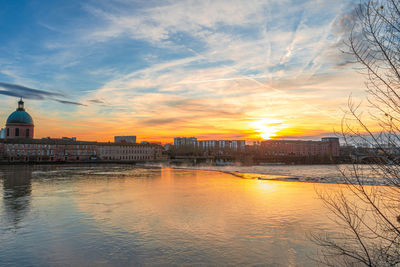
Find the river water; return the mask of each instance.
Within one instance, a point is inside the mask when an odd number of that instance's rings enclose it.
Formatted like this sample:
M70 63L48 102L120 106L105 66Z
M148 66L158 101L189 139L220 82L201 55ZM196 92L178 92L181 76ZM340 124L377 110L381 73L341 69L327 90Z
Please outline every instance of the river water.
M317 197L316 190L334 190L342 185L330 184L244 179L232 174L215 171L183 169L175 169L164 167L142 168L125 165L85 165L42 166L0 166L0 266L123 266L164 265L246 265L291 266L312 266L317 247L307 237L312 233L336 233L341 231L328 218L326 209ZM313 167L315 176L318 170L326 174L324 167L302 166L307 175Z

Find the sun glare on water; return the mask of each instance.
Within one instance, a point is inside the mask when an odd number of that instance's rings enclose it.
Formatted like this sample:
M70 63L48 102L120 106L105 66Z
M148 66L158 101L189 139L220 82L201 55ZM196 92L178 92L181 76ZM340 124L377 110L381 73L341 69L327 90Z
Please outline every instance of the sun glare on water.
M279 130L286 128L286 127L282 120L267 118L268 119L264 119L253 122L252 127L259 133L258 135L262 137L264 139L269 139L276 136Z

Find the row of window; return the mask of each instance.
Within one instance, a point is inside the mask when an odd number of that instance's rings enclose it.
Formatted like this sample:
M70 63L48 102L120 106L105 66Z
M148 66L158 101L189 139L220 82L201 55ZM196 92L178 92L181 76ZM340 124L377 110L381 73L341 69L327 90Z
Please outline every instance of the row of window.
M36 148L42 149L40 148L49 149L55 149L61 147L59 146L64 146L66 145L58 145L40 144L7 144L5 145L7 149L24 148ZM94 149L94 146L84 145L73 145L72 148L76 149ZM68 144L66 147L71 147Z
M73 148L81 148L83 150L78 150L72 149L72 145L61 145L39 144L4 144L4 151L9 155L34 155L32 156L41 155L76 156L92 156L90 155L96 156L98 151L94 145L74 145ZM152 158L155 151L152 147L134 147L130 149L126 150L107 150L103 147L97 147L102 150L100 150L100 155L104 155L114 159L143 160ZM2 151L0 143L0 153ZM64 147L69 147L68 149L64 149ZM84 148L91 148L86 150Z
M124 154L148 154L152 152L151 150L133 150L135 151L127 150L120 151L118 150L102 150L102 154L106 155L119 153Z
M269 152L265 154L268 155L274 155L278 156L295 155L315 155L313 156L320 155L328 155L328 153L327 152L323 153L322 153L300 152L296 153L292 152L288 153L282 152Z
M41 148L48 149L52 149L57 147L55 145L51 145L33 144L7 144L5 145L7 149L13 149L17 148L18 149L30 148L41 149Z
M19 128L15 128L15 136L18 137L20 136L20 130ZM25 132L25 136L28 137L30 136L30 129L26 129ZM6 131L7 138L8 137L10 136L10 128L7 128ZM23 136L22 134L21 136Z
M21 155L19 154L26 155L51 155L55 154L53 150L30 150L24 151L26 150L21 150L7 149L7 153L10 154L14 154ZM81 150L76 151L72 150L73 151L62 151L57 154L62 155L95 155L97 154L95 150L91 151L79 151Z
M41 158L43 157L39 157L34 159L36 161L53 161L56 159L53 157L47 157ZM17 157L10 157L10 161L21 161L21 156L20 158L19 154ZM80 160L80 158L78 157L71 158L65 157L65 160ZM32 159L27 156L26 157L22 158L22 160L23 160L27 162Z
M114 157L110 156L108 157L104 157L105 160L151 160L152 158L153 157L147 156L120 156Z
M106 157L103 159L108 160L149 160L153 159L149 156L121 156L119 157ZM50 159L52 162L54 159L53 154L49 155L47 152L47 155L39 152L37 155L31 154L30 156L29 153L25 155L24 153L20 154L19 155L19 150L18 153L10 157L11 162L12 161L20 159L20 156L26 156L25 161L27 161L30 159L27 157L32 156L51 156ZM65 160L80 160L80 157L78 156L76 157L71 158L69 157L65 157ZM43 159L39 157L39 158L35 160L41 160Z
M40 155L52 155L54 154L53 150L34 150L30 151L20 150L8 150L6 151L10 154L17 155L28 155L26 156L33 155L31 156Z

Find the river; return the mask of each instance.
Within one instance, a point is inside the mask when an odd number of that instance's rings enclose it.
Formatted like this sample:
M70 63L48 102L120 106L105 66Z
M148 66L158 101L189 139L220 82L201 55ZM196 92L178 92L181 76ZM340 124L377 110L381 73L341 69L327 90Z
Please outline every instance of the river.
M294 266L314 265L316 246L308 239L309 233L336 233L341 231L329 220L327 211L315 192L326 189L333 190L343 185L334 184L252 179L243 179L239 176L217 171L155 167L149 168L124 165L48 165L26 166L0 166L0 266L108 266L177 265L245 265ZM325 177L327 172L333 175L334 167L278 166L296 174L317 177L319 172Z

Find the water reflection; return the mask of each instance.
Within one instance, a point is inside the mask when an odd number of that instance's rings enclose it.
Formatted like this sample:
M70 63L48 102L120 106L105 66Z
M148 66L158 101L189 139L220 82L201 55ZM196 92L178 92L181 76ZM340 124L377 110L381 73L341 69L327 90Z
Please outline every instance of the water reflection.
M3 204L6 216L9 222L14 225L15 228L17 228L19 223L23 220L30 207L32 187L31 183L33 167L31 166L17 166L8 166L6 170L2 169L3 179Z
M0 201L3 207L0 213L0 265L35 266L71 265L76 266L99 265L113 266L170 265L253 265L284 266L295 265L306 266L311 264L307 256L312 255L315 249L304 234L316 229L331 232L335 230L333 225L327 222L325 210L315 194L315 186L326 188L326 184L315 185L308 183L269 181L241 178L222 172L163 168L137 168L125 165L114 165L78 166L67 165L63 166L0 166L0 174L3 182L0 186Z
M109 185L89 183L83 180L75 184L80 193L74 200L81 212L91 217L103 233L124 233L129 240L135 240L134 245L139 247L139 251L149 258L142 258L140 262L144 264L159 264L196 261L206 264L230 264L261 263L290 265L295 262L306 263L306 257L313 253L313 248L305 236L306 232L323 225L329 227L324 216L319 216L323 209L322 203L314 198L314 185L303 183L243 179L224 173L210 171L182 170L162 168L160 177L156 180L125 179L122 185L116 181ZM108 189L111 185L113 194Z

